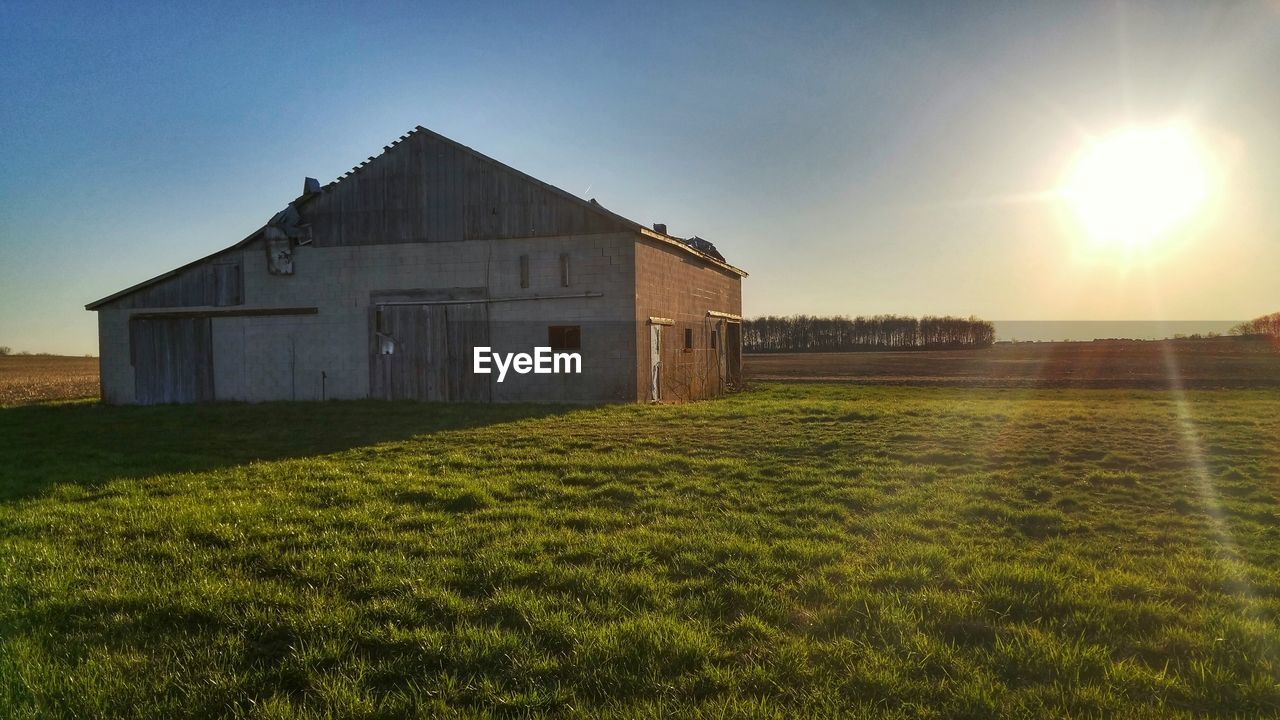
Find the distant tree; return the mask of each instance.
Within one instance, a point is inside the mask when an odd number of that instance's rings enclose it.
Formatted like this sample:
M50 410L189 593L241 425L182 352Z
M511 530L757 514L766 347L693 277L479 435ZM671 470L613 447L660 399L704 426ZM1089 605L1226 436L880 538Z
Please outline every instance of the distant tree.
M927 349L988 347L994 343L994 325L974 317L964 318L927 316L923 318L890 315L850 318L843 316L821 317L798 315L789 317L766 316L743 321L743 346L747 352L817 352L904 349Z
M12 349L8 346L0 346L0 356L7 356L12 353Z
M1259 317L1235 326L1229 331L1233 335L1263 335L1280 336L1280 312Z

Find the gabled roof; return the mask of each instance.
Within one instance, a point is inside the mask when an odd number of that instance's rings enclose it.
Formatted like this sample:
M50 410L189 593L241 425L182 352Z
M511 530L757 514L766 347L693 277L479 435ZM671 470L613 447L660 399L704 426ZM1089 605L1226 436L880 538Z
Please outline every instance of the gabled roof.
M301 208L313 199L331 191L346 179L361 172L370 164L412 136L421 133L457 148L483 161L505 170L570 202L612 219L616 222L648 238L671 246L715 266L743 277L747 276L746 272L726 262L710 243L700 238L688 240L657 231L613 212L599 204L595 199L585 200L562 189L542 181L453 140L418 125L383 148L383 152L369 158L321 188L319 192L305 192L289 204ZM221 255L243 247L259 237L268 226L264 225L233 245L110 295L86 305L86 310L94 310L108 303L180 274L184 271Z

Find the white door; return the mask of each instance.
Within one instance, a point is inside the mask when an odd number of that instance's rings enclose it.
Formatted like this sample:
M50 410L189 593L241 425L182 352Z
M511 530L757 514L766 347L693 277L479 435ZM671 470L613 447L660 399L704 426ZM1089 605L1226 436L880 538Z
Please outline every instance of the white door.
M655 402L660 401L661 342L662 325L651 324L651 347L650 351L651 365L650 401Z

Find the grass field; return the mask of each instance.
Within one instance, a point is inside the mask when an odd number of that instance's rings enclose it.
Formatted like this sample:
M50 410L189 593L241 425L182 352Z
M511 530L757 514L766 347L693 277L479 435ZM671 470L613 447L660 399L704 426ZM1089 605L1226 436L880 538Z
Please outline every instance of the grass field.
M563 715L612 717L727 716L976 717L1266 715L1280 710L1280 391L1021 390L764 384L727 400L675 407L620 406L591 409L358 403L111 408L83 402L0 408L0 714L12 717L395 717Z

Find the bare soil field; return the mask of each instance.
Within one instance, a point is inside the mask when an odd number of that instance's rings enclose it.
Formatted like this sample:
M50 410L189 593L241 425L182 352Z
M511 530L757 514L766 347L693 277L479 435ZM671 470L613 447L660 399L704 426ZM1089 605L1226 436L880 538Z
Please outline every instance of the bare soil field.
M846 382L864 384L1008 387L1184 388L1231 388L1280 387L1280 345L1261 339L1220 338L1200 340L1153 341L1112 341L1000 344L988 349L892 352L751 354L743 361L749 381Z
M97 357L78 357L43 355L18 355L14 356L0 356L0 405L22 404L52 400L99 397L99 362Z

